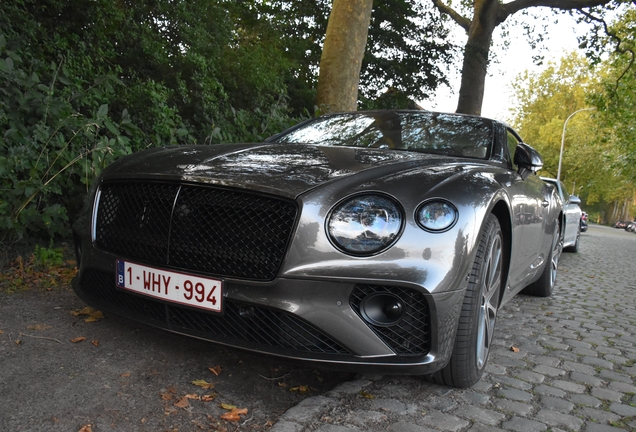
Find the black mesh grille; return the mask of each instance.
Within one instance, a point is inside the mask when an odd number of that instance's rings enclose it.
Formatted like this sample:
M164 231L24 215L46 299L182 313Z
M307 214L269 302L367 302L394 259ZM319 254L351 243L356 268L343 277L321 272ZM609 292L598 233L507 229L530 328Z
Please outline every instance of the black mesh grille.
M284 256L295 221L297 210L293 203L253 194L207 187L154 183L115 183L102 186L96 222L96 241L99 248L124 257L157 264L212 273L217 275L259 280L271 280L275 277Z
M425 355L429 352L431 343L430 338L430 316L427 302L423 294L414 290L390 286L356 285L350 297L350 304L354 311L364 320L360 310L361 301L367 296L376 293L389 293L401 299L404 306L404 313L400 320L394 324L387 326L375 325L365 320L367 324L396 354L405 355Z
M103 249L120 255L139 258L152 262L165 263L168 251L171 213L175 197L179 189L179 185L169 184L146 184L137 183L127 184L106 185L101 189L96 222L96 241L98 246Z
M204 334L208 339L220 342L228 342L235 345L242 340L244 346L256 348L260 345L287 350L327 354L350 354L347 350L305 321L289 313L226 300L223 305L224 315L199 311L127 293L116 289L114 274L92 270L86 270L80 282L83 292L99 306L130 315L141 316L154 322L161 327L196 335Z

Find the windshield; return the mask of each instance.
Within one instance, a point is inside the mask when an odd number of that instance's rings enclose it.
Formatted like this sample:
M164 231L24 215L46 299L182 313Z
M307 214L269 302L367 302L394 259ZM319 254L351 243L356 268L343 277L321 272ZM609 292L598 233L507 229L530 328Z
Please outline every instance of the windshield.
M340 114L319 118L275 139L274 142L285 143L303 143L327 146L339 146L405 150L461 157L484 159L488 157L493 140L493 130L492 121L482 118L440 113L379 111L380 112Z

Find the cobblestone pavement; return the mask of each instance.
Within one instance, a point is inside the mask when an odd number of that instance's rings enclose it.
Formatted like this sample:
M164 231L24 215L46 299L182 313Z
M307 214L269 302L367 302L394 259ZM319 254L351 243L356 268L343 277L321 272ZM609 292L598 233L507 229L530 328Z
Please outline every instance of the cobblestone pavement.
M578 431L605 432L636 429L636 284L634 266L636 254L636 235L607 227L592 226L582 235L579 253L563 253L554 295L547 299L519 295L500 311L494 343L486 373L474 388L460 390L431 384L417 377L369 376L343 383L324 395L307 398L284 413L271 432L319 431L323 432L372 431L422 432L433 431L521 431Z

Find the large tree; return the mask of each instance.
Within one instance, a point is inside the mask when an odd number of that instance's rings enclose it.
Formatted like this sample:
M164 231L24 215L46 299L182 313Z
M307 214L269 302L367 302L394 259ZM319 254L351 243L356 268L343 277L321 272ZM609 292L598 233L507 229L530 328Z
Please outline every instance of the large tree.
M347 93L336 91L329 94L335 100L327 100L324 93L320 94L318 103L335 107L339 105L338 98L356 99L355 92L359 92L358 107L376 107L387 99L378 100L379 95L388 89L402 103L408 100L427 100L440 84L447 83L446 73L457 48L447 39L448 31L438 17L436 13L425 0L389 0L334 2L327 0L312 2L296 0L277 0L277 4L288 5L302 14L292 13L295 17L285 34L294 35L293 46L289 46L288 51L307 52L310 69L318 68L322 52L322 62L320 66L320 91L330 88L325 82L337 69L350 66L352 62L351 51L355 42L359 44L356 56L360 56L360 47L364 48L358 86L345 86ZM315 18L306 16L309 7L315 7ZM352 39L352 35L363 35L368 32L367 37ZM325 37L328 15L330 29ZM371 16L367 14L372 3ZM348 14L354 17L347 21ZM283 24L291 21L285 18ZM349 107L355 110L355 104Z
M546 7L561 10L573 10L593 7L608 4L612 0L515 0L508 3L504 3L497 0L474 0L464 15L462 10L453 8L450 3L446 3L442 0L432 0L434 5L442 14L446 15L465 30L468 36L464 51L463 63L461 73L461 84L457 112L480 115L483 99L484 87L493 35L495 29L510 17L519 12L534 7Z
M329 18L320 66L320 72L317 91L316 103L321 111L356 111L358 102L358 89L361 66L367 42L368 28L370 23L373 0L334 0L332 10Z

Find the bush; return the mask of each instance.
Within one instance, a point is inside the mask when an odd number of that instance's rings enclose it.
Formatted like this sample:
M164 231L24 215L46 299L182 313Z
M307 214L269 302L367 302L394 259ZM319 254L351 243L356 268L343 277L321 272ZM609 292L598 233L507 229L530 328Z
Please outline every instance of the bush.
M89 3L78 0L8 0L0 2L0 185L0 247L31 236L33 241L66 238L92 181L104 167L121 156L153 146L206 143L259 141L299 121L290 117L286 97L285 71L290 67L283 50L267 44L261 46L259 36L242 27L240 38L224 1L184 2L178 3L146 1L126 3L97 0Z
M90 85L68 76L63 61L58 64L46 64L34 58L18 44L9 47L4 35L0 35L0 129L4 132L0 139L0 224L0 240L10 243L32 233L51 237L68 234L69 210L79 208L81 199L76 192L78 187L86 189L91 181L105 166L118 157L131 153L130 137L138 132L125 111L116 120L110 115L107 102L121 83L113 76L98 77ZM89 107L90 116L81 115L75 105Z

